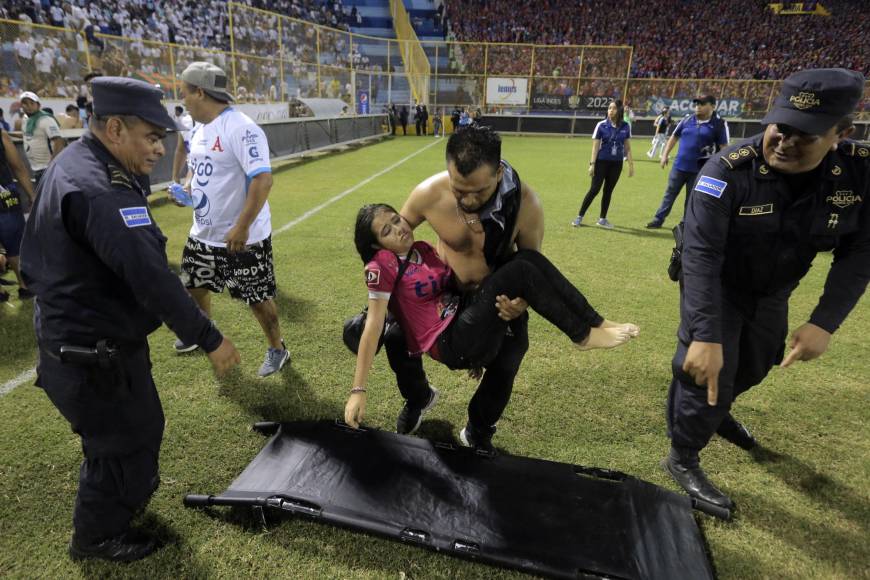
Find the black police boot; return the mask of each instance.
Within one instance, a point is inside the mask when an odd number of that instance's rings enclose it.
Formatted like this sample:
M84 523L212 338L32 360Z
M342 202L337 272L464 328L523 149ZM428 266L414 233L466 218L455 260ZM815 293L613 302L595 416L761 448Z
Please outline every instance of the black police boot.
M397 433L411 435L415 433L422 422L423 415L433 408L437 402L439 397L439 391L430 385L430 395L428 400L422 408L417 406L411 405L407 400L397 419Z
M714 505L728 509L734 508L735 504L731 499L712 484L699 464L696 453L682 453L672 448L669 456L662 461L662 466L689 495Z
M128 531L117 536L95 542L80 542L74 535L69 545L69 553L72 560L101 559L118 562L128 562L138 560L146 557L155 551L159 546L155 539L147 535L133 531Z
M730 414L725 417L716 432L721 437L726 440L747 451L751 450L757 446L758 442L751 433L744 425L737 421Z
M467 447L471 447L478 451L488 454L495 454L496 450L492 444L492 438L496 430L495 426L490 427L483 429L473 426L469 421L466 426L460 433L460 440L463 445Z

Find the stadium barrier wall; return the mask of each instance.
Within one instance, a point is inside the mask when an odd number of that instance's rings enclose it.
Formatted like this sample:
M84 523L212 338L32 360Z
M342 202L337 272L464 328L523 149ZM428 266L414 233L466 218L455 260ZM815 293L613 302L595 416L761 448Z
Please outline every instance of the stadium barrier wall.
M605 117L592 117L540 116L536 115L484 115L479 123L490 126L501 133L581 136L588 137L592 135L596 124ZM757 120L748 120L727 118L731 140L747 138L763 131L764 126ZM655 133L652 119L641 119L632 122L632 134L636 137L652 137ZM854 138L866 142L870 136L870 122L857 121Z
M258 123L266 135L269 144L270 158L273 162L285 160L344 145L389 134L388 118L384 115L366 115L362 116L310 119L288 119L269 121ZM151 175L152 189L156 191L166 187L171 180L171 171L179 133L169 133L164 141L166 153L159 161ZM78 139L85 131L81 129L63 130L62 135L68 142ZM22 142L17 139L16 146L22 159L27 163Z

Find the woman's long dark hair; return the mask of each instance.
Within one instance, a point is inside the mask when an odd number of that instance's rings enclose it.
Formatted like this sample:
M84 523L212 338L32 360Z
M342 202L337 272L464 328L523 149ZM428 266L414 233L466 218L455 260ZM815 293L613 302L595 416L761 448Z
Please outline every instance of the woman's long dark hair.
M621 125L624 121L625 110L624 105L622 100L618 99L611 99L610 102L616 104L618 116L617 121L617 125ZM609 114L608 119L609 121Z
M398 213L393 207L387 204L380 203L378 204L367 204L360 209L357 215L354 236L354 242L357 250L364 264L372 260L379 249L377 239L372 227L373 221L377 214L384 211L388 211L394 213Z

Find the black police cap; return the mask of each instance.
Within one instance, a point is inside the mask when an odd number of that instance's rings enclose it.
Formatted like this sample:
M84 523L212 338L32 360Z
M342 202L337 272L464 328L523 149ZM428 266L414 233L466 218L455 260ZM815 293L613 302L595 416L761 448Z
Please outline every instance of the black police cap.
M163 91L143 81L129 78L104 76L92 79L91 89L93 97L93 106L94 114L98 116L121 115L129 115L136 116L155 126L170 130L176 129L176 124L162 104Z
M819 135L825 133L846 116L854 112L863 95L865 78L861 73L842 68L808 69L790 75L783 83L780 94L776 99L773 107L762 120L762 124L786 124L805 133Z

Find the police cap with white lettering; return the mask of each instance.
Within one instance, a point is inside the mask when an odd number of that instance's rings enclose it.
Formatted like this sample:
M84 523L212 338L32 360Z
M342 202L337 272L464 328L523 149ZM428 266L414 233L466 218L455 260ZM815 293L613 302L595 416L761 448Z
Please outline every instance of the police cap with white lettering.
M94 78L91 82L91 89L93 97L93 109L96 116L103 117L113 115L128 115L135 116L157 127L169 130L176 130L176 124L162 103L163 91L148 83L135 79L120 77L101 76Z
M843 68L807 69L790 75L783 83L780 93L776 99L773 107L763 119L762 124L781 124L788 125L808 134L820 135L825 133L846 116L854 112L863 95L865 78L861 73Z

